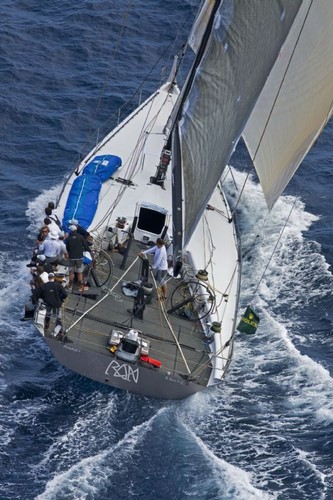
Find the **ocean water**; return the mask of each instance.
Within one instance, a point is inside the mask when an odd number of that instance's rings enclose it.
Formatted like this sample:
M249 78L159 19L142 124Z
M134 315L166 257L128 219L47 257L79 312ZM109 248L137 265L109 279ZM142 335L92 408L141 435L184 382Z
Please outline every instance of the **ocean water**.
M157 401L101 386L61 367L31 325L19 321L29 290L29 273L26 267L46 202L55 199L63 180L77 162L118 119L117 110L125 114L130 97L135 92L135 103L149 95L168 74L174 52L179 48L195 12L197 1L163 0L85 0L70 2L63 0L1 0L2 29L0 33L0 132L1 191L0 204L0 500L23 499L55 500L70 499L100 500L138 498L221 500L280 499L333 499L333 377L333 316L332 169L333 123L328 125L273 211L269 215L255 178L249 179L237 214L242 238L243 270L242 307L251 302L262 318L257 335L250 338L237 334L233 361L224 384L180 402ZM235 183L243 185L249 160L243 147L231 160ZM233 181L228 177L224 184L229 197L233 199Z

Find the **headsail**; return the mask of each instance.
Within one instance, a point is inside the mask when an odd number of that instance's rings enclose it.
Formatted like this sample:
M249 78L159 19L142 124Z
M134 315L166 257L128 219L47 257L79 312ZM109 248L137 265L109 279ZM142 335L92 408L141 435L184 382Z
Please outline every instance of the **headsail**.
M183 201L180 207L180 197L174 206L174 212L183 210L183 231L175 229L174 243L177 250L188 242L229 159L257 98L261 91L300 6L301 0L288 1L284 0L252 0L248 2L241 0L216 1L192 70L192 75L187 81L187 91L183 92L183 98L174 133L179 136L178 158L176 149L173 155L175 168L181 168L183 179ZM176 241L183 232L183 242Z
M286 186L332 114L333 92L333 39L331 35L333 30L333 0L304 0L297 16L295 22L253 111L244 131L244 138L258 174L266 199L268 207L272 207Z

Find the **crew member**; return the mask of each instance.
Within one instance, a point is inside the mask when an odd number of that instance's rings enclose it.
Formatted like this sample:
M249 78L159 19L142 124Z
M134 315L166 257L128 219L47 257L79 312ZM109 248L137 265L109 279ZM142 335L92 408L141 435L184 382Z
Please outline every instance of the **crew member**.
M37 301L41 298L46 305L46 312L44 328L46 332L49 330L51 314L53 312L56 318L56 325L62 326L61 315L61 308L63 301L67 298L68 294L61 284L54 281L55 277L54 273L49 273L48 277L49 281L43 284L35 290L34 294L33 301Z
M160 300L166 300L167 296L167 286L166 279L168 266L167 257L167 253L165 245L164 240L160 238L157 238L155 246L139 253L139 256L146 256L150 254L154 254L154 261L153 259L152 269L156 269L156 273L155 278L162 291L162 295L158 296Z

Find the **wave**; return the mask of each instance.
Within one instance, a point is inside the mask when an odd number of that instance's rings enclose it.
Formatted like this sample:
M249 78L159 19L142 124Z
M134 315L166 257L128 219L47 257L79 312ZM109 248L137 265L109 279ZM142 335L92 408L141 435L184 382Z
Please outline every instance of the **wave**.
M94 498L96 494L99 498L103 498L103 494L104 486L108 486L110 482L116 478L125 461L129 461L134 453L137 446L145 439L155 420L166 410L162 408L154 415L146 421L133 427L119 440L106 449L94 455L91 455L83 459L78 459L78 462L71 466L64 472L59 473L46 484L45 491L37 496L36 499L41 500L45 499L49 500L61 497L72 498ZM84 421L85 428L89 423L89 418Z
M318 217L306 211L304 203L299 199L286 195L281 197L269 214L260 186L249 178L240 203L238 218L241 235L243 259L242 288L242 302L255 301L257 305L263 307L268 306L274 310L285 306L289 309L298 308L307 304L313 300L321 299L330 295L333 283L333 277L328 264L321 253L320 243L308 239L305 235L313 225L318 221ZM246 174L233 169L233 176L239 191L246 180ZM233 192L234 188L233 181L229 179L226 186L229 197Z
M201 464L194 481L182 487L190 495L198 495L203 491L228 498L275 498L280 490L287 496L291 490L291 478L287 473L292 463L295 480L301 489L315 483L319 495L325 488L325 467L317 463L316 450L303 449L297 439L300 432L305 437L318 425L328 428L332 421L333 384L329 371L322 364L300 350L293 342L298 339L292 328L301 324L297 311L314 300L326 298L332 282L332 276L318 244L307 240L304 235L318 219L304 210L304 205L298 200L264 278L262 272L273 250L293 203L292 197L282 197L273 214L268 215L264 209L264 201L257 185L251 181L244 195L245 205L240 214L244 260L242 302L248 303L258 282L262 278L258 293L252 303L260 310L261 320L260 329L254 338L245 338L238 334L234 358L226 384L206 393L195 396L178 407L171 405L169 414L177 416L170 445L178 464L182 455L179 444L191 452L188 464L182 464L184 475L188 473L194 462ZM30 467L36 485L45 490L36 498L59 498L59 496L89 498L106 496L117 474L123 469L130 473L130 463L138 476L145 442L156 439L153 422L160 431L166 409L158 410L139 425L136 418L130 421L119 420L119 412L124 411L126 398L119 398L114 391L106 402L104 390L84 395L80 389L84 381L61 367L52 358L47 348L34 336L27 325L18 330L16 342L21 347L29 337L30 345L25 352L26 361L16 382L10 382L4 393L21 398L30 391L35 396L21 405L12 425L5 429L4 446L8 447L14 438L15 426L35 421L38 426L42 417L57 410L61 400L56 397L45 404L45 390L52 390L61 395L61 388L72 391L72 397L80 397L77 416L72 406L68 413L69 420L60 424L56 432L48 431L43 439L52 441L47 449L43 445L41 458ZM25 262L13 262L10 269L18 279L4 281L2 309L5 315L13 312L13 298L24 300ZM56 198L61 186L57 185L43 192L29 204L26 214L30 222L29 230L32 236L41 224L47 203ZM311 280L303 282L302 269L311 266L321 271L317 287L311 290ZM245 174L234 172L235 179L240 183L245 179ZM7 415L12 419L14 407L7 404ZM134 397L128 407L132 412L138 403ZM250 213L244 208L254 202L256 209ZM41 357L39 365L28 366L37 356ZM30 380L23 381L23 373L30 373ZM156 456L157 450L153 449L148 461ZM308 458L304 473L304 462L302 452ZM54 374L45 381L45 371ZM130 427L124 434L120 424ZM154 495L145 488L146 498ZM203 473L202 458L206 463ZM325 462L327 455L319 458ZM58 419L53 418L52 427ZM49 479L51 469L53 477Z
M215 484L216 498L222 498L225 500L231 500L235 498L242 500L266 500L276 498L276 495L259 489L252 485L252 473L247 472L239 467L231 464L216 455L192 429L188 425L184 424L185 429L196 443L199 448L202 452L204 459L208 462L211 473L210 480L214 480ZM194 488L200 497L203 491L208 491L202 482L195 482Z
M333 393L332 364L326 355L328 340L320 331L316 331L319 307L330 301L333 282L332 274L317 242L309 240L306 234L319 218L305 211L304 203L289 196L282 196L272 213L268 214L259 186L251 179L247 184L239 212L239 222L242 241L243 263L241 300L244 306L249 303L260 313L261 321L256 336L248 336L238 333L236 337L234 359L224 384L209 392L195 395L178 413L179 418L212 465L212 474L220 469L216 476L215 487L226 495L248 499L253 495L267 497L304 498L324 498L325 493L333 484L329 470L330 448L333 438L331 428L333 413ZM237 185L242 186L246 176L243 172L232 171ZM198 478L193 487L199 491L201 484ZM263 271L268 263L268 269L263 277ZM311 317L313 308L318 313ZM229 197L233 187L229 184Z

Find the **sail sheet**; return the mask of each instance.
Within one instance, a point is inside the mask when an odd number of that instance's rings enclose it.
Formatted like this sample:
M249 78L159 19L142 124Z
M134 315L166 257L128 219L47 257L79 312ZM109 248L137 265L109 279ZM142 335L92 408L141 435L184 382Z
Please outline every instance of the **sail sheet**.
M182 113L178 128L181 162L176 159L177 169L181 163L183 174L183 245L188 242L229 159L253 107L261 91L300 6L302 0L252 0L248 2L241 0L225 0L221 2L215 2L214 21L208 25L210 31L203 39L205 46L195 64L195 75L188 81L191 86L189 92L185 92L185 101L182 106Z
M294 174L306 154L332 114L333 88L333 0L304 0L297 16L294 24L252 113L244 131L244 138L256 169L269 209L272 207Z

